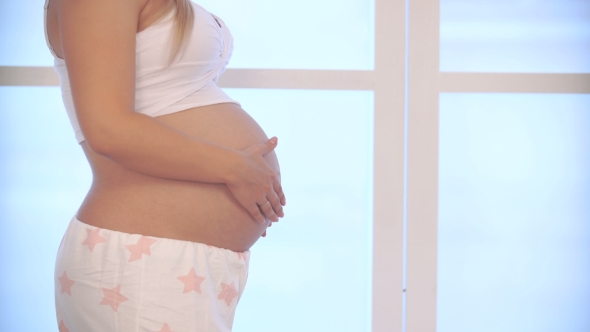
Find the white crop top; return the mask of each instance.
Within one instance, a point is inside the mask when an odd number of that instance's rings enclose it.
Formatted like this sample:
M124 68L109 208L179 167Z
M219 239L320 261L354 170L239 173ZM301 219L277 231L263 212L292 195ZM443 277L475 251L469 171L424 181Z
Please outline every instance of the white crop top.
M181 111L195 107L228 102L241 104L227 95L217 84L218 77L224 72L233 52L233 37L225 22L196 3L190 1L194 10L194 27L184 49L169 67L165 69L170 52L174 20L174 10L171 11L158 21L136 35L136 76L135 111L154 117ZM46 28L48 0L45 1L44 25L46 42L54 58L54 67L60 78L62 97L68 116L74 130L76 139L80 143L85 140L76 117L65 60L58 57L50 44Z

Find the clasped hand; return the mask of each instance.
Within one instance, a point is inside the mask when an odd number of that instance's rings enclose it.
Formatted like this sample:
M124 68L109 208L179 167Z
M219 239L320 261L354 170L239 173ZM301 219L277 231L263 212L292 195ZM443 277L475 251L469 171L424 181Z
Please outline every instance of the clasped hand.
M277 138L273 137L265 142L250 146L240 151L242 157L234 175L233 179L226 184L229 189L238 202L251 214L254 219L261 223L265 222L266 217L272 222L277 222L279 217L284 217L283 207L286 203L286 199L277 174L273 171L264 158L264 156L274 150L277 145Z

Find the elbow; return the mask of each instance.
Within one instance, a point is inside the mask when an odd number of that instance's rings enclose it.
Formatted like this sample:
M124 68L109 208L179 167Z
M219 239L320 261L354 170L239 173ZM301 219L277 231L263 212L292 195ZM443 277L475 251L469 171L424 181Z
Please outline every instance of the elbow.
M92 118L80 123L83 134L87 141L88 146L95 152L110 159L116 159L125 149L123 142L128 140L129 131L135 127L136 120L133 116L113 116L109 117L105 116Z
M100 128L93 127L92 129L84 132L84 136L88 146L91 150L99 154L108 158L111 158L115 153L114 149L116 145L112 143L117 140L113 137L114 133L109 130L100 130Z

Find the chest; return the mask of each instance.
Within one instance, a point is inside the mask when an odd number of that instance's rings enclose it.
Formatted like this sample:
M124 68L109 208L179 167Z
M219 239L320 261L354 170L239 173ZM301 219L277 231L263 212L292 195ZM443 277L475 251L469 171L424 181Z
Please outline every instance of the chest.
M227 49L228 38L231 38L229 30L215 16L199 6L194 6L194 23L188 37L177 59L176 67L185 65L193 67L199 65L205 66L216 63L224 56ZM171 13L160 21L150 26L136 35L136 69L138 73L151 69L160 68L166 65L171 52L175 30L173 13Z

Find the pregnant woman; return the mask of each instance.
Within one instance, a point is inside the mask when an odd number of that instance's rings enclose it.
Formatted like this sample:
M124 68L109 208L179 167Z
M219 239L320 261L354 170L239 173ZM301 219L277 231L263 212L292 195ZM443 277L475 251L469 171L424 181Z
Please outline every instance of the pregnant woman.
M45 0L45 27L47 43L54 57L54 66L60 77L63 101L77 139L93 171L93 182L88 194L69 224L58 250L55 268L55 288L57 323L61 332L125 331L231 331L237 304L246 284L251 246L266 233L266 228L284 214L285 197L281 188L279 165L275 154L276 138L269 139L257 123L215 83L232 56L233 38L223 19L188 0Z

